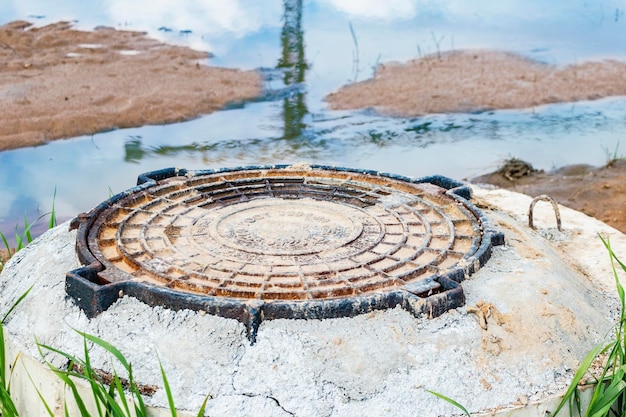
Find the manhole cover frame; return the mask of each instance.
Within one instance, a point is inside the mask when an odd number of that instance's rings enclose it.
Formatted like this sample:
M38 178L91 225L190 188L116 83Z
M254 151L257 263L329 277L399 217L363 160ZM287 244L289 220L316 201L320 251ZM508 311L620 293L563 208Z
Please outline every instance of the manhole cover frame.
M323 319L355 316L373 311L401 307L415 316L436 317L451 309L463 306L465 299L461 282L475 272L489 260L492 247L504 244L504 235L492 227L488 219L471 202L471 188L465 184L440 175L413 178L378 171L318 165L307 165L304 169L356 174L414 184L432 184L444 190L444 194L460 204L476 218L482 236L479 247L445 272L433 274L430 278L441 286L436 294L426 294L420 283L408 284L396 289L340 298L301 300L274 300L240 299L183 292L145 282L132 281L132 276L128 275L128 280L109 282L98 276L106 268L90 249L89 242L90 231L102 213L123 199L143 192L158 185L160 181L174 177L194 177L242 171L284 170L287 174L290 169L297 171L304 168L290 165L264 165L201 170L169 168L148 172L138 176L137 185L106 200L87 213L80 214L70 226L78 229L76 244L77 255L83 266L66 273L66 292L86 314L90 318L97 316L125 294L152 306L161 306L176 310L189 309L238 320L245 325L248 338L254 343L259 325L264 320L281 319Z

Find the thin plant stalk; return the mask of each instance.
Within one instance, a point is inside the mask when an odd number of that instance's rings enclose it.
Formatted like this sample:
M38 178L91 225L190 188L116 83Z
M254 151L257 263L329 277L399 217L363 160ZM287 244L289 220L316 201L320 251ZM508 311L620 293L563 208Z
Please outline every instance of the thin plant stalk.
M4 251L5 249L7 253L7 257L10 258L11 256L11 248L5 235L1 232L0 233L0 238L2 241L4 247ZM4 262L0 259L0 270L1 272L3 265L4 267Z
M471 417L471 415L467 409L462 405L456 401L440 393L430 390L425 390L428 392L445 401L454 406L463 412L466 416Z
M353 53L353 59L354 77L353 82L356 82L358 78L360 58L359 60L359 49L358 40L357 38L351 22L350 21L349 26L349 27L352 38L354 44L355 50Z
M52 204L52 207L48 224L48 229L51 229L57 226L57 222L55 208L55 206L56 194L57 190L55 186Z
M159 358L159 365L165 389L171 414L172 417L177 417L177 413L174 402L172 392L163 367L161 362Z
M14 253L24 248L28 244L32 242L33 238L31 231L32 226L48 214L43 214L34 222L29 222L25 212L24 217L24 229L22 233L19 233L17 224L15 228L15 249L12 248L8 241L7 237L1 232L0 233L1 248L7 252L7 258L10 259ZM48 229L51 229L57 225L57 221L55 208L56 192L56 186L55 188L53 197L52 208L48 224ZM0 259L0 272L6 263Z
M556 416L568 405L570 416L598 417L605 417L609 416L626 417L626 292L619 279L618 269L616 265L626 274L626 264L619 259L612 250L609 240L600 237L609 254L617 292L621 305L620 319L615 328L615 336L608 342L602 342L590 350L577 369L571 383L552 416ZM606 354L608 356L599 378L593 376L595 384L591 398L587 407L583 412L582 408L579 385L596 359L600 356ZM426 390L430 393L460 409L466 416L470 417L469 411L456 401L442 394L432 391Z
M568 389L553 415L557 415L568 403L571 416L574 406L579 415L587 417L603 417L611 415L620 416L626 416L626 293L619 279L618 267L626 274L626 265L615 254L611 247L610 240L600 237L609 254L617 292L621 305L620 319L615 328L615 336L607 343L598 345L591 350L582 361ZM596 380L592 395L586 410L581 409L578 390L578 385L582 379L588 372L592 364L597 357L604 354L609 354L600 375Z
M27 374L37 393L49 416L51 417L55 417L53 412L51 408L45 399L43 395L39 389L37 388L36 384L27 368L26 370L26 374Z
M17 417L19 414L13 400L10 395L10 391L11 373L7 374L6 342L4 338L4 324L9 316L28 294L32 290L32 286L16 300L5 314L0 321L0 414L4 417ZM15 369L15 366L19 357L19 355L15 359L10 369Z
M61 370L46 361L51 370L64 382L69 389L82 417L93 416L89 413L86 400L79 390L75 380L84 380L90 388L91 398L96 404L97 414L100 417L147 417L148 413L139 386L133 377L132 365L116 347L96 336L77 331L83 338L84 345L83 350L84 360L50 346L38 343L40 354L44 358L44 350L58 354L68 360L69 365L67 370ZM114 367L112 381L105 383L92 365L87 342L92 343L108 352L125 371L127 375L127 382L120 377ZM159 358L159 365L170 412L172 417L177 417L177 413L172 392L164 369ZM210 395L206 395L196 417L203 417ZM67 411L67 401L64 407Z

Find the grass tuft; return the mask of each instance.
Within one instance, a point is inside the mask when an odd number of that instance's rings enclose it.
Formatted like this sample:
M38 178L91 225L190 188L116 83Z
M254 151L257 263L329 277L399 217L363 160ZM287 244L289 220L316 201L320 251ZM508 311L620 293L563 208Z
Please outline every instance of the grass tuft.
M51 229L57 225L56 213L55 210L56 188L55 186L51 212L42 215L38 219L31 223L24 213L24 229L20 234L17 224L15 228L15 247L11 247L6 236L0 231L0 252L7 252L6 253L6 259L3 260L2 254L0 253L0 271L2 271L7 260L11 258L16 252L24 248L28 244L32 242L33 238L31 231L32 227L45 216L50 215L48 223L48 229Z
M83 360L77 357L50 346L37 342L39 353L44 358L44 351L53 352L67 359L68 363L67 369L59 369L49 362L44 361L51 370L69 389L75 406L82 417L149 417L143 396L153 394L157 387L138 385L134 378L131 364L117 348L99 337L75 330L83 337ZM10 394L10 382L12 373L7 374L7 369L14 369L19 357L17 356L11 366L7 368L3 325L8 317L30 292L32 286L14 303L0 321L0 417L20 417L17 408ZM8 259L16 252L22 249L33 240L31 229L34 224L48 214L44 214L31 224L24 215L24 231L20 234L16 225L15 249L11 247L6 236L0 231L0 250L6 250ZM116 360L116 364L121 367L127 378L120 376L114 366L112 375L92 367L88 344L90 343L105 350ZM177 417L173 396L163 367L159 359L159 364L171 414L172 417ZM26 372L32 383L49 416L54 417L54 413L35 383L27 369ZM53 202L48 225L50 229L57 225L55 208L56 192L55 188ZM90 398L86 398L84 393L76 383L82 379L89 388ZM207 394L196 417L204 417L207 402L211 396ZM64 416L70 417L70 409L66 399L63 405ZM92 401L96 410L90 410L88 405ZM0 272L5 264L0 257Z
M612 250L609 240L600 237L609 254L617 292L621 305L620 318L614 329L614 337L608 342L602 342L589 351L579 366L563 398L552 415L556 416L568 405L569 416L590 417L626 416L626 292L619 279L618 268L626 275L626 264L619 259ZM589 374L590 368L601 355L608 355L599 377L592 375L595 380L592 397L586 409L582 409L579 385L585 376ZM458 402L438 392L426 390L430 393L458 408L467 416L470 417L468 410Z
M10 394L10 387L12 372L7 373L6 348L4 337L4 324L9 316L33 288L31 286L27 291L18 298L18 300L13 303L8 312L4 315L0 321L0 415L4 417L15 417L20 416ZM19 354L9 369L13 370L19 357Z
M83 332L77 331L83 338L83 350L84 360L47 345L37 343L41 354L44 358L44 350L58 354L67 359L69 364L66 370L57 368L46 360L48 366L64 383L70 390L76 406L79 410L81 416L87 417L92 415L87 407L87 400L76 384L75 380L83 380L89 387L89 399L95 406L98 417L128 417L135 416L140 417L147 416L147 410L137 384L134 378L131 365L117 348L97 337ZM92 366L88 345L90 343L103 349L112 356L125 372L128 378L124 380L117 372L114 365L112 380L106 382L100 372ZM129 389L126 393L125 385Z
M148 417L149 414L143 398L144 392L142 387L135 380L132 369L132 365L118 349L111 344L96 336L75 330L83 337L83 359L44 344L38 344L40 355L45 358L44 351L52 352L66 358L69 364L67 369L59 369L46 360L48 366L65 384L70 390L75 403L80 412L81 417L90 417L96 415L100 417ZM91 362L89 344L102 349L109 353L114 360L113 373L109 374L93 367ZM173 396L164 368L159 359L159 365L168 402L171 417L177 417ZM79 389L75 381L85 381L89 387L88 398ZM203 417L209 397L207 394L196 417ZM97 414L91 414L87 406L89 402L94 402ZM116 369L116 365L122 369L126 378L119 375ZM67 410L67 401L64 405ZM46 404L46 409L50 407Z
M626 274L626 265L616 256L611 247L610 240L600 237L609 254L617 291L621 305L620 319L615 328L615 336L607 343L598 345L588 353L581 363L562 401L554 412L554 417L568 404L571 416L575 409L579 416L592 417L619 416L626 416L626 300L625 291L619 279L618 267ZM590 402L587 408L583 413L579 399L580 395L578 386L582 379L589 371L592 364L600 355L608 355L599 377L595 379L595 384Z
M621 159L622 157L620 153L619 155L619 148L620 144L621 143L617 142L613 151L610 151L608 147L604 146L602 146L602 147L604 151L606 160L605 165L605 167L609 167L609 168L615 165L617 161Z

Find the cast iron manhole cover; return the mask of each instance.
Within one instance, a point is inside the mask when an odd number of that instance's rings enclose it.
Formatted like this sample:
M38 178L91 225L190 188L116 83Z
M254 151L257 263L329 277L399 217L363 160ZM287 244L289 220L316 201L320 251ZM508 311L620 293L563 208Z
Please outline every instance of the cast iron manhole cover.
M464 298L460 282L488 260L492 245L503 244L503 236L490 228L484 216L469 202L470 190L462 184L440 176L413 179L375 172L323 166L269 166L199 171L168 169L140 175L137 186L106 201L78 220L77 252L84 267L67 274L66 291L91 318L105 309L125 293L152 305L199 310L243 321L252 340L263 319L344 317L399 305L416 315L436 316L463 304Z

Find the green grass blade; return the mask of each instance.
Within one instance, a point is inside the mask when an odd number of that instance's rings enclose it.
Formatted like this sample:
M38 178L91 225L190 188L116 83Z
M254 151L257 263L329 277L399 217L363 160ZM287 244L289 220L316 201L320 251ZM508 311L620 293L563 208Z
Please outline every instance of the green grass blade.
M579 383L584 376L595 359L602 350L607 349L602 342L593 348L585 357L581 363L575 374L573 379L564 396L557 408L552 415L556 416L559 412L570 399L573 395Z
M582 416L582 405L580 393L580 390L576 389L574 392L572 401L570 401L570 406L569 408L570 416L574 416L574 405L578 414L575 415L581 416Z
M107 398L111 398L110 406L107 406L106 409L105 417L113 417L119 415L124 415L120 407L120 409L119 414L115 414L114 407L116 405L118 405L115 400L116 396L116 388L115 381L113 381L109 387L107 393ZM125 397L122 392L122 397L120 398L125 398Z
M204 417L205 413L206 405L210 397L210 394L206 396L197 414L197 417Z
M50 417L55 417L55 416L47 402L40 391L37 387L29 371L25 368L27 376L28 376L39 397Z
M460 404L454 400L444 395L434 391L429 390L425 390L428 392L447 402L452 405L464 412L468 417L471 417L471 415L467 409Z
M0 411L2 416L11 417L15 416L15 417L19 416L17 409L8 391L4 389L0 388Z
M88 411L84 401L71 377L79 378L85 380L90 386L97 409L100 416L105 412L109 415L120 416L124 416L123 412L112 396L110 396L103 384L98 381L94 373L93 368L87 365L88 361L81 360L72 355L47 345L36 342L42 358L43 356L43 348L67 358L70 362L69 371L64 371L60 370L47 361L45 362L51 370L69 387L72 392L73 397L80 412L81 417L94 417ZM82 373L71 371L74 363L79 364L84 372Z
M147 416L148 414L145 404L143 400L142 394L140 393L137 385L132 378L130 378L131 384L131 389L135 399L135 412L137 416Z
M15 237L16 245L15 250L16 252L24 248L23 238L20 234L19 236L17 225L15 229Z
M143 398L135 381L133 376L132 369L132 363L129 367L129 381L131 389L135 399L135 412L137 416L147 416L148 414Z
M134 406L136 415L140 417L148 414L144 403L136 383L133 377L132 366L118 349L108 342L96 336L73 329L79 334L83 336L85 340L90 341L104 349L116 358L128 373L129 383L129 389L135 400ZM120 415L120 416L129 415L128 408L129 408L121 382L116 372L114 370L114 381L112 386L116 386L116 391L120 396L122 403L121 407L115 400L114 395L108 392L106 394L110 410L115 416ZM127 412L125 414L122 408L123 405Z
M621 303L623 308L626 304L624 290L623 286L622 286L618 276L614 261L615 261L620 265L622 269L626 272L626 267L617 257L613 251L611 247L609 238L605 239L601 236L600 237L602 242L608 251L610 256L612 269L618 293ZM622 319L624 316L624 310L622 307Z
M121 407L117 402L114 395L109 392L104 386L101 386L102 390L103 397L106 398L105 405L105 410L106 412L105 416L125 416L124 412Z
M14 310L23 300L29 293L32 290L33 286L31 286L13 303L9 310L3 317L0 323L4 324L6 320L9 316Z
M6 372L6 357L5 344L3 331L3 327L0 323L0 386L3 390L7 390L7 384L8 384Z
M73 397L80 412L81 417L92 417L88 411L86 406L83 400L78 391L77 387L68 374L62 371L55 368L50 364L52 370L57 376L60 379L69 387L72 392Z
M69 354L59 350L51 347L47 345L41 344L36 340L36 345L40 355L44 360L45 364L54 372L63 372L67 375L81 379L86 379L84 374L72 371L74 364L84 367L84 362L77 358ZM62 371L57 368L49 362L50 361L45 360L45 356L42 349L46 349L50 351L58 354L66 358L69 362L67 371Z
M20 351L16 356L11 366L10 365L10 369L14 370L20 357L21 353ZM11 383L12 371L11 374L8 376L7 391L10 392L10 387Z
M84 337L84 360L85 364L84 371L98 405L98 411L100 416L131 416L129 412L125 413L122 407L128 410L128 406L123 388L119 377L113 368L114 379L107 389L105 384L96 373L91 364L89 353L86 342L88 340L103 348L116 357L123 365L128 370L130 367L123 355L117 349L107 342L95 336L81 332L77 332ZM122 406L116 400L116 393L120 394L119 395ZM101 403L104 407L101 412L100 405Z
M170 386L169 385L166 375L161 362L159 358L159 362L160 370L161 372L164 385L164 389L165 389L172 417L177 417L177 414Z
M39 351L41 357L44 358L45 356L43 352L42 348L58 354L66 358L70 362L79 364L80 366L84 366L84 362L72 355L50 346L49 345L41 344L36 340L36 344ZM54 366L48 363L49 367L52 366L52 368L56 369ZM74 376L78 376L82 374L78 374Z
M611 408L617 399L624 391L626 387L626 382L621 379L615 379L602 394L595 403L591 404L587 413L591 417L598 417L605 416Z
M56 185L54 191L52 206L52 209L48 225L48 229L50 229L54 228L57 224L55 209L55 203L57 190Z
M613 259L618 263L624 272L626 272L626 264L623 263L615 254L610 247L610 243L607 243L609 246L610 254ZM608 242L608 240L606 241Z
M111 344L96 336L85 333L74 329L77 333L81 335L86 339L92 342L101 347L113 355L122 365L127 371L130 369L130 366L126 359L120 351Z
M115 389L119 397L123 407L124 407L125 415L129 416L131 415L130 410L124 390L120 379L115 371L114 372L114 380L112 385L111 383L111 388L115 387ZM109 393L113 396L112 392Z
M10 396L10 376L6 374L6 351L3 325L9 316L28 294L32 290L32 286L22 294L12 305L9 310L0 321L0 397L1 395L0 401L2 416L17 416L17 410ZM13 370L15 367L15 363L19 356L15 360Z
M7 259L11 259L12 253L11 248L5 235L1 232L0 233L0 240L1 240L4 247L4 251L5 249L7 253ZM5 264L5 263L1 258L0 261L0 270L1 272L3 268Z
M0 233L0 239L2 240L4 248L8 253L9 257L11 256L11 248L5 235L1 232Z
M31 226L28 221L26 214L25 212L24 217L24 227L25 227L24 231L23 236L25 236L27 242L30 243L31 243L33 239L31 234L30 231Z
M91 364L87 342L85 338L83 338L84 365L82 368L82 372L85 376L85 380L89 383L95 402L99 417L103 417L103 410L101 406L106 404L105 396L102 394L103 388L97 379L97 377L93 371Z

